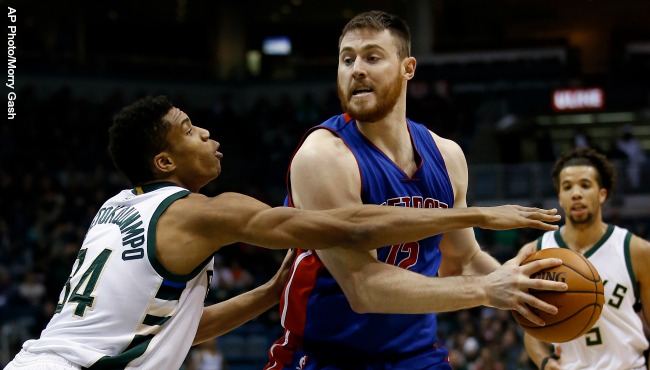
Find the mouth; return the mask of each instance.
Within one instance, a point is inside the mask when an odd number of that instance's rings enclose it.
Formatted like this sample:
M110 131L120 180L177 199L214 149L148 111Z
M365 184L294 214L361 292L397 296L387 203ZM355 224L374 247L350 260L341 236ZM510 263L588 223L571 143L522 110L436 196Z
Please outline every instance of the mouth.
M573 205L570 210L570 211L573 215L578 216L586 213L588 210L586 206L579 204L577 205Z
M576 204L571 207L572 212L573 211L581 211L586 209L586 206L585 206L581 204Z
M217 159L221 160L223 158L223 154L218 150L220 146L218 142L217 144L215 141L216 146L215 148L214 155Z
M368 87L365 87L361 88L357 88L352 90L352 96L356 96L368 94L373 92L373 89L372 89Z

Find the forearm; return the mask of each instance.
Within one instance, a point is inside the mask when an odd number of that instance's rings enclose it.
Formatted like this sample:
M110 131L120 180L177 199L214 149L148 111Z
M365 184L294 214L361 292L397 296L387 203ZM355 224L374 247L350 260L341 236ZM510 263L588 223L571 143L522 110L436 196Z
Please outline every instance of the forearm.
M485 275L490 273L499 267L500 263L492 256L485 251L479 250L471 259L467 265L463 272L464 275Z
M535 338L525 333L524 336L524 342L525 348L530 358L536 365L539 369L541 367L541 363L544 358L552 355L552 350L550 344L546 343Z
M240 238L247 243L281 249L285 249L289 246L318 250L337 246L365 250L375 249L382 246L418 240L452 230L477 225L485 220L484 212L480 208L448 209L424 209L370 205L360 205L319 211L307 211L286 207L278 207L260 212L248 222ZM259 231L268 230L273 232Z
M395 312L411 314L454 311L483 305L487 303L487 298L479 277L473 276L457 276L441 278L435 277L426 277L394 266L393 271L377 271L374 275L357 294L364 296L361 300L363 304L357 309L362 312L385 313L391 313ZM411 289L416 285L418 289Z
M219 336L228 332L265 312L279 302L280 294L269 282L255 289L222 302L205 307L198 328L193 344L194 345Z
M451 311L483 305L488 303L485 286L485 281L483 277L473 276L458 276L443 278L429 277L391 265L380 262L373 258L369 253L338 249L319 253L320 258L334 276L344 292L353 309L360 313L399 313L412 314Z
M478 207L445 209L418 209L401 207L373 206L365 206L328 210L327 212L342 213L346 219L356 224L368 246L374 247L424 239L431 236L445 233L454 230L473 227L484 223L485 215L482 209Z

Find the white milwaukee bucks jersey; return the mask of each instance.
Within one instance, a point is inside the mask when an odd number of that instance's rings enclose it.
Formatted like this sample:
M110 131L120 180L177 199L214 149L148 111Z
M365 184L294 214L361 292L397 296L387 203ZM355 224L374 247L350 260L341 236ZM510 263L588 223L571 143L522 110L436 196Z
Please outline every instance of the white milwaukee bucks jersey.
M555 344L561 346L561 357L562 369L581 369L618 370L645 369L643 351L648 348L648 342L644 334L642 322L635 309L635 304L640 298L638 287L631 265L630 254L630 239L632 235L628 230L608 224L608 229L602 238L583 255L596 267L604 284L604 307L600 317L591 330L581 337L565 343ZM547 232L538 240L537 249L558 248L568 248L561 236L561 229L553 232Z
M202 312L209 279L212 275L212 257L188 275L182 276L171 274L159 263L155 253L155 228L159 217L172 202L188 195L189 191L169 183L160 183L133 190L124 190L106 202L94 218L83 242L69 279L61 293L56 312L39 339L27 341L22 348L31 353L53 353L89 369L179 369L192 344Z

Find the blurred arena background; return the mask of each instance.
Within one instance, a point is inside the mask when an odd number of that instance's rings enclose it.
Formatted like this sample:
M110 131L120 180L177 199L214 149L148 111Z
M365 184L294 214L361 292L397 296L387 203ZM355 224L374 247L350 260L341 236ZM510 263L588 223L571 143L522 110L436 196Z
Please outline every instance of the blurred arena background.
M560 151L576 145L593 145L616 162L619 174L618 192L605 208L605 220L626 227L647 240L650 236L650 161L628 156L616 143L625 136L639 140L647 157L650 148L650 2L643 0L374 0L278 0L252 1L164 0L158 1L0 0L5 9L16 8L15 23L8 16L6 23L17 28L7 45L15 44L15 60L8 69L14 88L5 85L5 95L15 93L15 115L0 128L0 366L4 366L25 340L38 335L52 313L88 225L102 200L127 185L113 168L106 153L106 132L115 110L143 95L165 93L222 144L224 173L203 191L210 195L233 189L281 206L287 161L304 130L339 112L336 88L337 43L341 28L352 15L363 10L380 9L398 14L409 22L414 37L412 51L418 61L415 79L409 85L408 116L462 145L469 163L470 179L468 199L471 206L511 203L557 207L550 179L550 166ZM533 369L523 350L522 333L508 312L482 308L441 315L440 336L450 349L455 369ZM262 283L273 274L283 255L239 243L220 252L210 302L222 300ZM260 369L265 362L267 348L281 330L275 309L213 342L230 370ZM522 245L540 234L532 230L493 232L475 230L484 248L504 262ZM198 357L215 349L194 348L187 360L187 369L200 369Z

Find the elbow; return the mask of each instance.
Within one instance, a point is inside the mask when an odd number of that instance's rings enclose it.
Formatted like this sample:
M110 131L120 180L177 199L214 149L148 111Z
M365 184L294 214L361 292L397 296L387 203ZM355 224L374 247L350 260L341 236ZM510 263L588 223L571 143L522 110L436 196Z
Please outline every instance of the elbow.
M370 305L362 300L358 300L353 303L351 300L350 303L351 308L355 313L359 314L378 313L376 310L371 309Z
M371 299L368 294L368 289L366 289L364 284L353 278L345 280L348 282L345 284L340 284L341 287L351 308L354 312L359 314L372 313L372 306Z
M352 294L348 295L346 292L346 298L347 298L351 308L354 312L358 314L362 314L371 313L370 304L361 296Z

